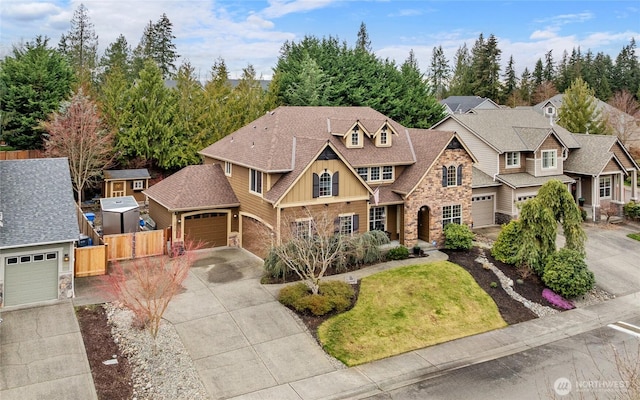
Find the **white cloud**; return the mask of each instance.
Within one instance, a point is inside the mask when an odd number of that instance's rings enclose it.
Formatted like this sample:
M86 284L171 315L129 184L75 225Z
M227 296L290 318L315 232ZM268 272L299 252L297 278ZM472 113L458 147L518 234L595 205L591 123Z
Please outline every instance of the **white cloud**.
M269 0L269 6L260 12L269 18L277 18L288 14L306 12L321 8L324 8L329 5L336 2L336 0Z
M29 3L9 3L1 9L5 19L6 17L13 18L22 21L35 20L45 18L51 15L57 14L60 10L54 3L37 3L31 2Z
M555 29L548 29L546 30L537 30L532 33L529 37L530 39L535 40L544 40L553 38L557 36L557 30Z

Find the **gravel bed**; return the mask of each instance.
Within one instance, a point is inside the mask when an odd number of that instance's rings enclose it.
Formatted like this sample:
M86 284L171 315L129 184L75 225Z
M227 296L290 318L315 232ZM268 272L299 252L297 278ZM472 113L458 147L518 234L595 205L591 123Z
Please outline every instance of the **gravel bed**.
M154 342L147 330L132 327L133 313L127 309L110 303L105 306L106 315L112 328L112 334L115 341L132 366L133 400L204 400L209 398L205 388L200 379L194 365L174 327L169 323L162 321L155 344L156 349L154 355Z
M529 309L539 317L543 317L547 315L557 314L559 311L552 308L531 301L525 298L516 292L513 287L513 280L508 277L484 256L480 256L475 261L483 265L483 268L489 268L498 278L502 287L508 295Z

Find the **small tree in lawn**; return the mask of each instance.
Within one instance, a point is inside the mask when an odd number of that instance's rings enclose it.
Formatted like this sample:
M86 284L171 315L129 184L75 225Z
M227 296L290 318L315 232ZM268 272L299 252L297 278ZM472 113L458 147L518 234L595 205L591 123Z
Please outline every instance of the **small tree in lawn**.
M166 256L139 258L134 260L126 266L120 263L115 264L114 272L106 276L110 288L115 296L122 304L133 312L137 321L147 329L155 342L158 334L163 316L170 302L182 289L182 284L187 277L190 269L195 260L195 250L201 246L192 243L186 243L185 251L172 258Z
M109 166L113 157L113 135L104 127L96 104L79 88L68 102L64 102L58 112L54 112L43 125L48 134L44 143L47 156L52 157L64 157L68 158L73 186L76 191L78 204L81 204L83 189L92 184L104 168Z
M289 228L282 235L282 244L272 246L272 252L309 287L313 294L319 294L319 284L328 268L347 255L347 243L351 237L339 234L339 228L326 211L313 214L307 210L303 219L292 218L286 221Z

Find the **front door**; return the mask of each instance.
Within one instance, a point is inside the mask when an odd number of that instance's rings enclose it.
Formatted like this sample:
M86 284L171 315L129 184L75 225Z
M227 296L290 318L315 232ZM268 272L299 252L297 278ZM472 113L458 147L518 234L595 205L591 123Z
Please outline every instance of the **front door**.
M418 224L418 239L429 243L429 207L424 206L419 209L417 218Z
M116 182L112 182L112 188L111 197L121 197L125 196L125 182L121 181L114 181Z

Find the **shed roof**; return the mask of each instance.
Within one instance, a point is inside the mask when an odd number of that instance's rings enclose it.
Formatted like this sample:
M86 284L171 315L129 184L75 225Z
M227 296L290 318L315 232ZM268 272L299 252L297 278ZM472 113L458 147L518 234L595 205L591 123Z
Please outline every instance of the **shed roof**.
M150 175L147 169L126 169L122 170L103 170L104 180L119 180L142 179L151 179Z

